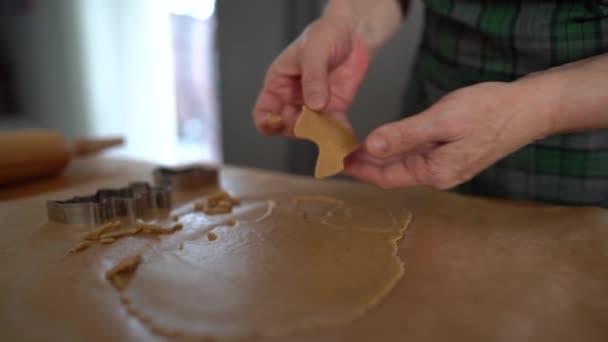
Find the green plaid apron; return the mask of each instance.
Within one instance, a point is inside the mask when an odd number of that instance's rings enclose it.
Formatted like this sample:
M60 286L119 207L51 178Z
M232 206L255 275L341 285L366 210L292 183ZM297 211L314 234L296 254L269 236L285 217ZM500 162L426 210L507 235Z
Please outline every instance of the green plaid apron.
M532 72L608 52L608 1L560 1L538 0L527 1L475 0L426 0L426 26L411 88L408 94L407 109L412 115L454 89L485 81L511 81ZM552 136L529 145L501 160L455 190L485 196L528 200L567 205L590 205L608 207L608 129L589 132Z

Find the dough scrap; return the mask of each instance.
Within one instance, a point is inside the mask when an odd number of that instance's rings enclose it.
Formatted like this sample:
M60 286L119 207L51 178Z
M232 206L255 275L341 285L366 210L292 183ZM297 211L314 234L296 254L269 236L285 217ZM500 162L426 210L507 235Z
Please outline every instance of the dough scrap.
M120 231L116 231L100 235L99 238L100 240L111 239L109 238L116 239L117 239L128 236L135 235L141 231L141 229L136 227L137 228L132 228Z
M156 252L146 256L146 262L140 265L122 295L127 310L149 327L151 331L167 335L178 334L195 338L236 339L251 337L278 336L302 330L320 329L347 322L365 313L385 297L403 275L403 264L397 255L397 241L401 238L411 219L411 212L404 210L391 213L398 224L391 224L381 229L350 229L353 222L346 220L351 203L329 197L306 196L265 200L263 206L251 205L257 216L263 214L265 205L273 210L262 220L239 220L248 213L236 217L237 227L220 226L213 229L222 237L210 242L205 235L193 241L184 241L177 250ZM384 208L359 205L360 216L378 217L385 214ZM308 211L307 217L296 214Z
M116 265L106 272L106 278L117 290L121 291L125 289L128 285L134 273L142 260L142 256L140 254L136 254L136 255L126 258L121 261Z
M231 213L233 211L233 207L240 205L240 200L232 197L225 191L219 191L206 197L204 203L194 203L194 210L202 212L207 215L214 215Z
M81 241L76 245L69 250L68 252L71 253L76 253L84 250L91 246L92 242L91 241L85 240L86 241Z
M267 114L264 121L264 125L269 129L274 132L277 132L284 128L284 122L281 116L277 114L272 113L268 113L270 114Z
M341 123L327 115L321 114L304 107L296 123L294 130L296 137L306 139L315 143L319 149L315 172L315 178L324 178L332 176L341 172L344 168L344 158L361 146L356 137Z
M119 221L112 221L114 222L109 222L101 225L99 226L95 229L89 232L84 236L84 240L99 240L101 235L104 234L121 226L121 222Z

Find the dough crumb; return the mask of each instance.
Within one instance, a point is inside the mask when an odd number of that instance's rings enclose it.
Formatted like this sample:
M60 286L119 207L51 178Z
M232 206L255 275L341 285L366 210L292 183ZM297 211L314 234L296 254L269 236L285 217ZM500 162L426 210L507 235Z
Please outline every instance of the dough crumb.
M84 240L98 240L102 234L106 233L115 229L121 226L121 222L119 221L112 221L114 222L109 222L101 225L96 228L85 235Z
M231 202L232 198L231 197L227 192L223 191L219 191L210 195L206 196L206 199L208 204L213 206L218 204L222 200L226 201Z
M217 238L217 234L216 234L213 232L209 232L207 235L208 240L211 241L215 241Z
M230 213L232 212L234 206L240 205L241 201L233 197L225 191L219 191L205 197L203 202L198 202L194 204L194 211L202 212L207 215L214 215Z
M268 113L265 118L264 123L265 126L270 130L274 132L277 132L284 128L284 123L281 115L272 113Z
M89 232L85 235L83 240L69 250L69 253L74 253L79 252L91 246L96 241L102 244L110 244L121 238L128 236L135 236L141 232L149 234L161 235L162 234L171 234L183 228L183 224L179 222L174 223L168 227L164 227L158 224L147 223L140 218L138 218L135 223L135 227L122 230L115 230L123 224L119 221L110 222L102 225Z
M140 219L137 219L136 225L143 233L150 234L172 234L178 230L183 228L183 224L179 223L176 223L169 227L163 227L162 225L153 223L147 223Z
M232 208L231 207L219 206L215 206L217 207L207 208L205 209L204 213L208 215L210 215L223 214L232 212Z
M113 238L111 239L117 239L128 236L134 235L141 231L141 228L137 227L135 228L128 229L126 230L113 232L105 234L102 234L99 238L102 240Z
M84 250L91 246L92 242L88 241L85 240L80 242L69 250L69 253L76 253Z
M173 232L174 232L183 228L183 224L179 223L178 223L174 225L170 228Z
M121 291L125 289L128 285L130 281L132 276L141 262L142 258L140 254L138 254L124 259L112 268L106 272L106 278L117 290Z

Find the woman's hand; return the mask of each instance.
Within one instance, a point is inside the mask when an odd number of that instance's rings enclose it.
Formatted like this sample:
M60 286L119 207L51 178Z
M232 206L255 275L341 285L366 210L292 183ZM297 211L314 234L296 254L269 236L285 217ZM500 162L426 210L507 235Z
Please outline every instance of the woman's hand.
M368 68L370 60L370 51L364 43L349 27L338 22L320 19L312 24L289 46L280 54L270 67L254 109L254 122L259 131L267 135L282 133L288 136L293 136L293 126L304 104L314 110L330 113L345 122L345 115L352 102ZM279 126L273 121L267 121L268 115L279 114L283 120Z
M303 33L282 52L269 67L262 88L253 110L254 122L257 129L265 135L283 134L292 137L296 118L304 105L316 111L321 111L335 117L349 126L345 116L367 71L372 55L394 34L403 19L399 0L330 0L320 18L308 26Z
M483 83L458 90L446 96L423 113L376 128L366 139L364 149L350 156L347 162L345 173L361 180L375 184L383 188L391 188L422 185L442 189L448 189L465 182L506 155L527 144L546 135L551 129L552 121L548 115L555 110L546 105L542 95L530 92L531 88L514 83Z

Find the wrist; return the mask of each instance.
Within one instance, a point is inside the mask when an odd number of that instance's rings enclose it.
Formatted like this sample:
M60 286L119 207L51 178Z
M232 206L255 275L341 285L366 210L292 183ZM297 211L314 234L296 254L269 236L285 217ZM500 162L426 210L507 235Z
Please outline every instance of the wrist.
M608 88L608 54L602 55L571 63L529 75L513 83L519 83L525 91L535 102L540 103L539 110L550 125L545 128L545 135L550 135L564 133L570 133L608 128L608 96L605 95Z
M331 0L328 4L321 18L346 26L355 39L359 40L369 49L372 54L382 47L386 41L392 37L399 27L402 19L402 8L398 0Z
M557 116L560 110L562 93L561 84L554 82L551 77L541 72L532 74L511 83L511 85L515 90L514 103L505 105L512 105L516 111L516 115L523 116L522 121L526 122L527 128L531 130L531 135L532 139L537 140L559 133L562 128Z

